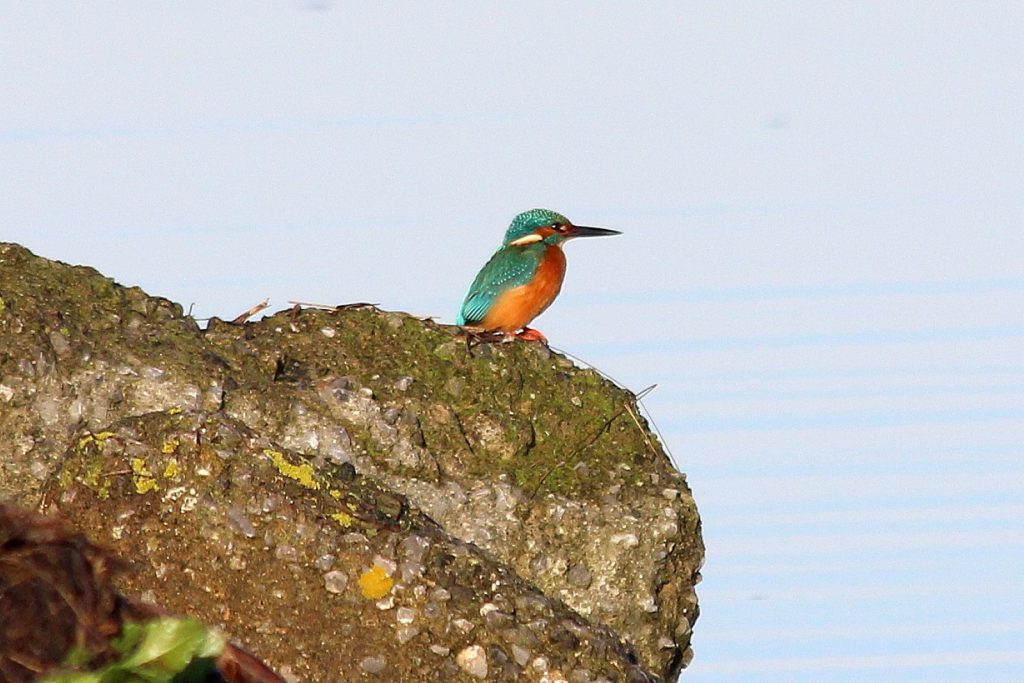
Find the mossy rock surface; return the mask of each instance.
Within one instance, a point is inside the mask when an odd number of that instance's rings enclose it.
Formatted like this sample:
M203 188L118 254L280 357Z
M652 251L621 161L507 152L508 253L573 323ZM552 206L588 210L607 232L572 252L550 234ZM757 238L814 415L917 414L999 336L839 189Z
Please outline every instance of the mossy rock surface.
M467 345L454 328L363 306L332 311L290 310L242 326L214 320L203 331L174 304L116 284L90 269L46 261L13 244L0 249L0 495L33 505L43 501L110 538L115 548L161 571L160 582L138 583L163 603L205 570L208 618L247 599L246 589L301 574L304 578L262 606L286 614L302 611L290 601L323 601L324 574L344 569L350 592L360 576L353 568L371 556L400 565L403 539L431 537L431 548L459 546L524 591L534 584L554 606L563 601L582 624L608 624L627 644L612 669L626 677L631 650L644 670L671 680L689 660L691 627L698 614L694 589L703 555L697 512L686 483L641 417L631 394L535 343ZM245 619L218 618L268 660L302 667L313 680L334 680L310 652L317 640L287 651L281 629L300 642L313 635L309 614L262 629ZM431 641L463 676L477 653ZM359 558L342 556L344 533L365 535L370 545ZM483 609L489 598L455 589L449 607L466 598L466 610ZM288 506L287 523L252 502L277 499ZM563 666L596 674L595 661L580 654ZM498 646L528 681L533 675L497 639L480 647ZM389 613L388 643L394 646L397 604L368 614ZM385 525L388 542L378 547L368 520ZM126 528L149 515L164 521L147 530ZM379 636L341 629L338 643ZM232 561L233 546L244 546L256 554ZM175 567L154 558L157 551L181 558ZM307 653L289 661L274 656L285 651ZM334 554L333 570L316 559ZM181 513L182 500L194 500L194 509Z

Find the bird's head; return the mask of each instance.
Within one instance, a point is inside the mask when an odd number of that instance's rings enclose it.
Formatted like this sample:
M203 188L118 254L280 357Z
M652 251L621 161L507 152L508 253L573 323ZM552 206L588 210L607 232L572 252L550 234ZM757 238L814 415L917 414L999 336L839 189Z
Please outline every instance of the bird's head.
M563 215L553 211L544 209L533 209L516 215L506 232L503 244L507 246L521 246L533 243L542 242L551 245L558 245L568 239L576 237L618 235L619 231L602 228L576 226Z

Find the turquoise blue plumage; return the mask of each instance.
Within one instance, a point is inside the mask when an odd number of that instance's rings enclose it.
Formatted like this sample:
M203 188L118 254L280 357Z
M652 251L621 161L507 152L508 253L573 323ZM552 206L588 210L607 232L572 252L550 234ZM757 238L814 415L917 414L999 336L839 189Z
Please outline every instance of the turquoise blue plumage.
M561 248L564 241L574 237L620 234L614 230L575 226L564 215L545 209L534 209L517 215L506 231L502 244L473 280L457 317L456 324L487 332L503 332L507 337L522 329L518 336L531 339L544 338L526 325L547 308L560 291L565 269L565 259Z
M504 246L495 253L475 278L469 289L456 322L457 325L473 325L482 322L500 294L509 289L526 285L533 279L543 259L546 247L541 241L520 247L510 247Z

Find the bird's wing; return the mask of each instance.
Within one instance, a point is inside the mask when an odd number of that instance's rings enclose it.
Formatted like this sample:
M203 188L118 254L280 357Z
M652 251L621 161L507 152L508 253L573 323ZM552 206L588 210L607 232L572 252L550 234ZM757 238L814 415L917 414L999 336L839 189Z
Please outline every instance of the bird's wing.
M481 322L500 294L506 290L525 285L531 281L539 266L544 252L543 246L538 250L534 244L523 247L505 247L497 251L477 275L469 289L456 322L459 325L471 325Z

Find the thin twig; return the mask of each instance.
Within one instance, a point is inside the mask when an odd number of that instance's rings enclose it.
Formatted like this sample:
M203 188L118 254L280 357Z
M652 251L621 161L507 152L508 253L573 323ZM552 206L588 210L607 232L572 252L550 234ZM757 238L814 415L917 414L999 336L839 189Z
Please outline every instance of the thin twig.
M532 492L529 499L532 501L540 491L540 489L549 476L555 471L566 464L585 449L597 441L604 432L608 430L611 424L626 411L626 404L623 408L610 417L594 432L592 436L579 446L562 460L546 472Z
M657 456L657 451L640 422L638 417L632 408L627 403L626 407L629 414L636 425L653 456Z
M247 319L269 307L269 299L264 299L263 301L239 315L230 322L233 324L243 324Z
M584 443L579 446L565 458L547 471L537 484L530 496L531 501L536 497L544 483L555 471L564 466L572 459L586 448L593 444L611 425L613 421L627 411L640 431L642 436L654 455L657 455L657 450L653 445L639 421L637 416L627 401L621 409L605 421L597 431ZM646 396L656 388L658 384L652 384L633 396L637 401Z
M318 309L329 310L333 310L337 307L335 305L331 305L298 301L290 300L286 302L294 306L298 306L311 308Z
M105 477L109 477L118 476L126 474L131 474L133 470L129 469L123 469L121 470L117 470L109 472L103 473L99 476Z
M323 310L346 310L368 308L377 308L379 304L366 302L360 302L347 304L335 305L289 300L288 303L297 306L305 307Z
M642 402L642 398L648 394L657 385L653 385L636 394L636 402L642 409L650 425L654 432L659 438L665 452L672 463L677 464L674 456L656 421L653 417L650 412ZM550 347L555 351L564 355L581 364L586 367L590 368L606 379L625 391L630 391L624 384L600 368L580 357L559 348Z

